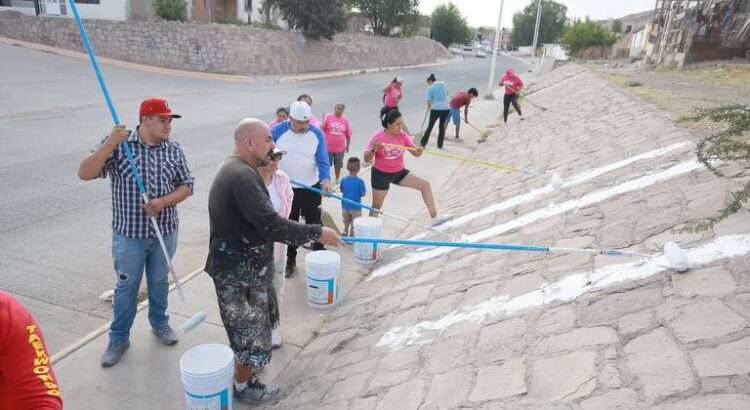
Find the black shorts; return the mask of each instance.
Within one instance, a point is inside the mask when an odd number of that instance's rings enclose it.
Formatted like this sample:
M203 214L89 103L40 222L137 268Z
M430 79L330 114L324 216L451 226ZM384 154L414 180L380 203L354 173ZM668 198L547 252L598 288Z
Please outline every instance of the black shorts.
M383 190L388 190L391 183L398 185L410 172L409 170L405 168L399 171L394 173L390 173L384 172L372 167L371 170L371 183L372 189Z

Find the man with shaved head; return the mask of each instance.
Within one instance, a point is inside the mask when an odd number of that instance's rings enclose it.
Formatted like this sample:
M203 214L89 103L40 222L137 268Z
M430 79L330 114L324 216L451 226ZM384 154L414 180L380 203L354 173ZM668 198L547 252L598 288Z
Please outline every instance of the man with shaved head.
M271 360L271 335L272 329L279 320L279 308L272 282L274 272L273 259L273 243L280 242L296 246L315 241L334 246L342 242L333 230L316 225L304 225L282 217L274 210L265 183L256 168L268 163L275 147L269 128L260 119L243 119L237 126L234 137L235 145L233 154L226 159L217 172L209 192L209 207L210 227L209 252L205 269L214 281L221 315L235 358L235 398L239 401L252 404L262 403L274 397L279 386L262 384L255 374Z

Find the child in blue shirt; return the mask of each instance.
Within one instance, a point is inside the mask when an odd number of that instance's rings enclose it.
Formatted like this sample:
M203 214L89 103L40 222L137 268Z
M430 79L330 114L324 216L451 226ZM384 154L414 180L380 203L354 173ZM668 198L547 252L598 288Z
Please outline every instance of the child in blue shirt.
M356 157L350 157L347 162L347 168L349 175L344 177L340 182L340 189L344 198L360 203L362 198L366 193L366 189L364 181L356 175L360 172L360 160ZM361 207L342 200L342 210L344 226L343 231L343 235L348 236L354 236L353 219L363 216Z

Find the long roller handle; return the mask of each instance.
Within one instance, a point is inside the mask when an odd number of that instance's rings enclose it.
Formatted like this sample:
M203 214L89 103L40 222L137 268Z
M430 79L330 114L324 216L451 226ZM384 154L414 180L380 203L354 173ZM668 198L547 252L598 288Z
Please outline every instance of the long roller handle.
M378 243L420 246L437 247L447 247L503 250L541 252L550 253L577 253L598 254L610 256L626 256L630 257L635 256L633 252L610 249L565 248L559 247L508 244L490 243L456 242L435 241L423 240L408 240L380 238L341 237L342 241L353 243L359 242L364 243Z

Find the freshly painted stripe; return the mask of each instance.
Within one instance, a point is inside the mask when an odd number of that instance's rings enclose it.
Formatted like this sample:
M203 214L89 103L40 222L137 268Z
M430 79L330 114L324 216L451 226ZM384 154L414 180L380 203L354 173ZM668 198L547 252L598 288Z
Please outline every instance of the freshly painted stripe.
M472 320L481 321L490 316L508 316L525 309L543 306L558 301L571 301L588 292L604 289L612 285L639 280L667 271L670 267L664 253L656 256L625 264L610 265L599 269L572 274L557 282L543 285L537 290L512 298L507 295L497 296L475 306L452 312L439 319L431 321L423 321L412 326L394 328L382 336L376 346L387 346L394 350L398 350L408 345L429 343L430 339L424 332L442 332L447 328L461 322ZM724 259L747 255L750 251L750 234L721 236L712 241L691 249L685 249L685 254L693 267L709 264Z
M579 208L586 207L606 200L618 195L642 189L655 184L703 167L703 165L695 161L685 161L664 170L633 179L611 187L592 192L576 199L569 200L559 204L554 204L531 212L512 220L469 235L461 236L461 242L479 242L517 228ZM404 267L434 258L456 250L456 248L437 248L426 251L409 253L402 258L373 271L368 280L393 273Z

